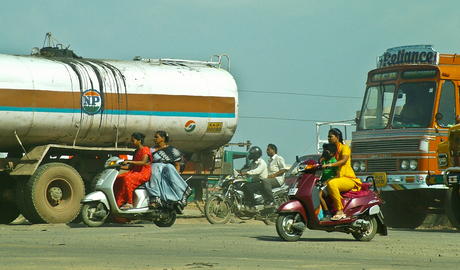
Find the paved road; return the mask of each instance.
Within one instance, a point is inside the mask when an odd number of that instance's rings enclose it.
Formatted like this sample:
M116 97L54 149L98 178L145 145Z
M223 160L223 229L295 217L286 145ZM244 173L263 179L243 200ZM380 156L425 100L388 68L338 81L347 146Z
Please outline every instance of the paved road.
M388 237L377 236L370 242L358 242L350 235L339 233L329 233L318 231L306 231L303 237L297 242L284 242L278 237L274 226L268 226L259 221L251 221L241 224L211 225L203 218L181 218L171 228L160 228L152 224L107 224L103 227L89 228L81 224L0 225L0 269L171 269L175 270L190 269L458 269L460 260L460 234L455 230L400 230L390 229Z

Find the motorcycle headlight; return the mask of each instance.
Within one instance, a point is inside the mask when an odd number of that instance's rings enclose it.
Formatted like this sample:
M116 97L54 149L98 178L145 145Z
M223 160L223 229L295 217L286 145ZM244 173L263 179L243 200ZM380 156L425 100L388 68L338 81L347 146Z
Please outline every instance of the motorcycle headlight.
M307 164L300 164L298 167L298 171L301 172L305 171L307 166Z
M360 162L356 161L354 162L353 163L353 169L355 172L359 172L360 168Z
M415 171L417 168L418 164L417 160L411 160L409 166L411 170Z
M367 171L366 170L366 165L365 161L361 161L360 164L360 170L363 172Z

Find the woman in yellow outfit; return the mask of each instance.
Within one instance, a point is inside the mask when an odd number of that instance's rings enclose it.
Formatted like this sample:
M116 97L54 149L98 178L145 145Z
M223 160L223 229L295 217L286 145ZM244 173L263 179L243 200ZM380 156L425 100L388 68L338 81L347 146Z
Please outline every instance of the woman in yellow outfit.
M330 196L331 196L334 206L337 210L336 214L330 219L336 221L346 217L343 211L342 197L340 192L344 192L352 190L355 191L360 191L362 183L356 176L351 166L351 161L350 157L351 153L351 149L347 145L343 144L343 139L342 132L336 128L332 128L328 134L328 142L336 144L338 150L336 154L337 162L328 164L325 166L339 167L339 177L331 179L328 183L327 189Z

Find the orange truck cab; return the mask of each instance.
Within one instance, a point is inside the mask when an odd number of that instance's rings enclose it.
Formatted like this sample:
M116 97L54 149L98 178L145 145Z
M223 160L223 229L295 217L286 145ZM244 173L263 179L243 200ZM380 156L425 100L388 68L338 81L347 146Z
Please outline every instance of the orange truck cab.
M383 209L387 225L391 227L414 228L422 224L428 213L444 212L443 206L447 187L443 185L428 185L427 181L433 175L441 175L436 151L439 144L447 139L448 129L458 123L459 115L460 56L456 54L441 54L435 51L432 45L416 45L391 48L377 58L377 68L368 73L365 94L362 107L358 117L356 130L353 134L351 161L356 174L363 182L368 176L374 175L381 195L385 202Z

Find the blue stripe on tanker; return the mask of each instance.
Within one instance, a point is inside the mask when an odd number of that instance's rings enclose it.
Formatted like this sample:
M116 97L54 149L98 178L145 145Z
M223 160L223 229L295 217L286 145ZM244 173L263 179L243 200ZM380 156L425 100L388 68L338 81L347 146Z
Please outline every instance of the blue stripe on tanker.
M217 113L195 112L171 112L149 111L138 111L132 110L127 112L128 115L151 116L165 116L188 117L200 117L205 118L209 117L216 118L235 118L235 113ZM0 111L30 112L56 113L82 113L81 109L59 108L39 108L17 107L0 107ZM107 109L109 110L104 110L104 114L112 114L117 115L121 114L124 115L126 111L114 110Z

